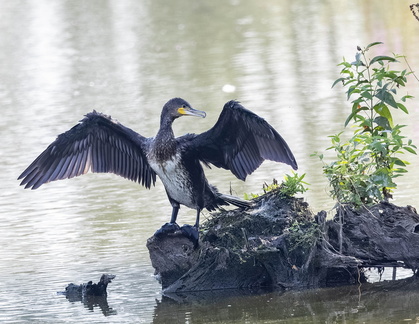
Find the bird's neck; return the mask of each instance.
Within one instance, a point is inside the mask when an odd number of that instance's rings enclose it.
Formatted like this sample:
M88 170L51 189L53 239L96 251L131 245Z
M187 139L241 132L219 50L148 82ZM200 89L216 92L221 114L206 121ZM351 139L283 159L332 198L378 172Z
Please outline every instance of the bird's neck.
M174 135L173 131L172 126L173 121L169 119L162 119L160 124L160 128L156 136L156 141L163 141L165 142L169 141L174 141Z
M168 120L162 120L161 125L160 123L160 128L155 138L154 145L154 151L156 156L158 160L163 161L169 159L176 154L176 142L173 131L172 126L172 121Z

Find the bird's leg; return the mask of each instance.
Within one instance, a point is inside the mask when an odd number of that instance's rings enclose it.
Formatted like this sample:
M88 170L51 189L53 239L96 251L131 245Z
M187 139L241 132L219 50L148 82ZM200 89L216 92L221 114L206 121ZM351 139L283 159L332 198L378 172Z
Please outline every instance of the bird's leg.
M167 223L163 225L160 229L155 232L154 236L158 236L156 237L162 236L169 233L173 233L180 229L179 225L176 222L177 217L180 206L179 204L175 202L171 202L172 204L172 213L170 223Z
M199 208L197 208L196 221L194 226L198 231L199 227L200 215L201 209Z
M172 224L176 223L177 216L180 208L181 207L177 204L178 205L174 204L173 204L172 207L173 207L172 209L172 213L170 223Z

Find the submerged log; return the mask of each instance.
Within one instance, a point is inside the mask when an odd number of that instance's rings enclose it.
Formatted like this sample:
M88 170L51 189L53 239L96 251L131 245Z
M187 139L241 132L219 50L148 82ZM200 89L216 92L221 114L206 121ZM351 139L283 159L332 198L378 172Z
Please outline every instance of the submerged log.
M100 279L98 283L93 283L93 280L86 283L78 284L70 283L65 289L65 291L60 292L56 293L60 295L65 295L68 301L73 303L79 301L83 303L86 308L92 311L95 307L99 307L105 316L113 315L117 314L116 310L112 309L108 304L107 299L107 287L112 281L117 276L110 274L103 274Z
M60 293L66 295L70 299L81 300L87 296L96 296L107 297L107 288L108 284L112 282L112 281L117 276L110 274L103 274L100 279L98 283L93 283L91 280L87 283L79 284L75 284L71 283L66 287L64 292Z
M222 289L235 289L246 288L257 289L265 287L276 289L309 288L346 285L367 281L363 271L364 267L401 266L417 270L419 263L419 217L413 207L400 207L387 203L379 204L370 208L356 209L343 205L334 218L326 222L326 214L323 210L314 216L307 203L300 199L281 196L278 191L272 191L256 199L253 208L244 211L237 209L215 213L202 225L199 248L195 248L191 241L178 232L161 237L150 237L147 243L153 267L165 293Z

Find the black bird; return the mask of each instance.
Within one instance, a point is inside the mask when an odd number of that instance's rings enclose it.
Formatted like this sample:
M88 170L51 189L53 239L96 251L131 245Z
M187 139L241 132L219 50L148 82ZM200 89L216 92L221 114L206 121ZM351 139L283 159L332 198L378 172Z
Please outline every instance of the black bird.
M181 98L173 98L164 105L161 115L160 128L156 136L151 138L146 138L108 116L94 111L88 114L76 125L68 131L62 134L41 153L18 178L25 187L35 189L48 182L78 176L89 172L110 172L139 183L149 189L155 182L157 174L165 186L168 198L172 206L172 213L170 222L156 233L175 231L178 227L175 221L181 204L196 210L195 235L196 239L200 213L203 207L211 211L222 205L232 204L239 207L249 207L249 202L232 196L219 193L217 189L208 183L201 164L208 166L212 165L229 170L238 178L243 180L257 168L266 159L285 163L297 170L297 164L293 155L287 144L277 131L262 118L245 108L238 101L230 101L225 104L217 122L212 128L201 134L188 134L175 138L171 125L175 119L182 116L192 116L205 117L207 113L191 108L190 104Z

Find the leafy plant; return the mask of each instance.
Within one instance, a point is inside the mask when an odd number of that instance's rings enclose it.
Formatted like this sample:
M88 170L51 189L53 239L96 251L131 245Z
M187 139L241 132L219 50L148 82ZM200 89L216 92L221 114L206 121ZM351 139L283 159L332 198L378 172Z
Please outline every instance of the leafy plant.
M292 197L299 193L303 193L308 190L305 186L309 184L303 181L305 174L301 175L301 176L294 172L293 171L291 175L286 174L283 181L279 184L277 180L274 178L272 184L268 185L269 184L264 183L262 188L265 194L274 190L278 190L279 193L283 195L288 197ZM248 200L251 199L256 198L260 196L260 194L255 194L251 193L249 194L245 193L244 198Z
M307 191L309 189L305 186L309 184L303 180L305 176L305 172L304 174L300 176L296 173L292 171L292 175L290 175L286 174L284 180L279 187L279 192L284 195L290 197L292 197L299 193L303 193Z
M413 96L407 95L398 98L398 90L406 84L408 75L412 73L405 70L399 71L392 68L402 56L397 55L389 56L376 56L369 60L366 54L370 48L383 43L375 42L362 49L358 46L354 62L350 63L344 60L338 65L343 67L341 71L342 76L333 83L332 87L341 82L347 89L347 100L351 100L352 108L345 122L345 128L351 121L354 125L355 129L354 135L345 142L342 138L342 133L330 137L333 145L327 149L336 151L337 161L324 165L323 169L332 187L331 196L342 203L351 203L357 205L376 203L391 197L391 193L396 187L395 178L407 172L406 167L409 163L399 157L405 152L416 154L416 147L411 140L406 140L401 131L404 125L395 124L391 111L398 110L408 114L408 110L404 103ZM324 162L324 155L316 153L319 158Z

